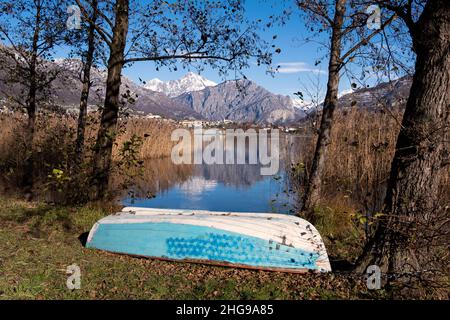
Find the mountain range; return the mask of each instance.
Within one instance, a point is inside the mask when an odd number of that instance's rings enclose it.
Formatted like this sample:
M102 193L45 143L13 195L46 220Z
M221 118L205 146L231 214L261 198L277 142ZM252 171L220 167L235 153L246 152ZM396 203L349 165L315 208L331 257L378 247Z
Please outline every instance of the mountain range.
M308 112L308 105L300 101L287 96L275 94L249 80L226 81L218 84L190 71L182 78L165 82L158 79L152 79L140 85L125 76L122 77L121 94L127 93L134 99L134 103L127 105L130 113L137 115L146 115L151 114L179 120L187 119L222 120L226 119L238 122L248 122L260 124L282 124L293 123L305 118ZM51 100L54 105L76 112L78 108L81 89L80 76L83 64L77 59L59 59L54 61L47 61L44 67L48 70L58 70L58 76L52 84L52 93ZM381 100L394 104L408 96L411 79L404 78L396 82L394 86L385 84L372 88L359 90L341 97L339 102L341 106L352 105L354 100L363 107L377 106ZM106 70L98 68L92 68L91 74L92 84L89 102L90 109L94 109L101 105L105 95ZM20 90L0 80L0 99L4 105L8 103L4 96L10 94L15 94ZM0 69L0 79L5 78L4 72Z
M207 87L202 90L184 93L173 99L180 104L185 104L198 113L202 114L206 118L210 120L220 120L227 119L238 122L265 123L284 123L290 121L294 121L305 116L302 110L295 108L291 98L287 96L274 94L253 82L248 80L240 80L236 81L227 81L213 87Z
M264 88L249 80L226 81L218 84L199 75L192 72L190 72L178 80L172 80L165 82L158 79L153 79L146 82L144 88L166 94L179 106L186 106L191 110L199 114L205 119L214 121L227 119L238 122L267 123L283 123L287 121L295 121L305 116L300 108L296 108L299 103L287 96L278 95L270 92Z
M304 112L300 109L294 107L294 102L290 97L274 94L253 82L248 80L228 81L217 84L194 73L190 72L180 79L164 82L158 79L153 79L141 85L122 75L121 95L127 93L135 102L127 105L130 113L140 115L152 114L174 119L232 120L237 122L270 123L282 123L288 121L295 121L305 116ZM75 59L58 59L54 61L47 61L44 66L48 70L58 70L58 76L52 83L52 93L51 100L53 105L76 112L78 107L81 89L80 77L83 63ZM98 68L92 68L91 73L92 86L90 91L89 102L90 109L94 109L101 104L105 96L106 70ZM8 94L11 86L0 81L0 92Z
M412 82L412 79L409 75L401 78L386 82L370 88L362 88L347 94L343 95L339 98L339 106L344 108L356 105L360 108L368 109L370 110L387 108L391 109L404 107L405 104L408 97Z

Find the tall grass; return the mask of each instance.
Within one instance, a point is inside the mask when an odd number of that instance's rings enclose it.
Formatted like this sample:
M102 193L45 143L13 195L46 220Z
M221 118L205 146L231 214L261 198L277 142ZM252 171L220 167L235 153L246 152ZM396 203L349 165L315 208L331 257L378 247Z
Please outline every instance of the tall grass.
M375 213L381 209L402 114L399 110L389 113L364 111L355 107L338 111L332 133L332 142L329 149L329 156L323 178L323 205L338 201L357 212L364 213ZM58 192L54 169L61 170L70 179L75 173L71 171L71 162L74 157L74 144L77 120L74 116L51 113L39 113L36 136L33 144L36 188L45 193L51 190ZM177 123L155 119L137 119L133 118L120 120L119 131L113 151L113 163L120 163L124 146L135 136L141 141L136 151L136 157L143 160L168 157L175 142L171 142L171 133L177 127ZM25 115L18 113L0 115L0 188L11 190L16 189L23 173L23 164L30 146L25 140L24 130L27 120ZM303 192L303 186L308 177L308 168L310 168L315 144L315 135L311 134L311 130L303 129L301 142L297 145L298 163L293 181L299 193ZM88 178L89 172L92 168L91 160L98 126L98 114L89 115L86 137L84 178ZM162 173L155 168L144 164L142 171L145 181L155 181ZM442 199L450 198L448 174L442 177ZM180 175L187 174L192 168L171 167L166 170L171 172L182 171ZM120 184L116 175L112 183L115 187ZM167 179L160 180L171 180L170 174L165 173Z
M71 115L42 112L38 114L35 137L33 143L35 192L47 200L60 200L67 196L65 188L82 190L89 182L89 177L92 173L92 161L98 125L98 114L89 115L86 131L85 152L81 167L74 168L75 151L74 146L76 135L77 118ZM0 191L16 193L20 191L20 182L23 176L25 161L30 154L30 142L25 140L25 132L27 117L19 112L11 114L0 114ZM133 138L139 139L140 143L136 151L141 159L161 158L169 156L174 142L171 141L171 133L176 127L176 123L157 119L121 119L118 126L118 134L113 150L113 164L121 163L123 155L121 151L129 142Z
M171 140L172 131L176 129L179 126L174 122L158 119L148 119L130 118L121 124L122 130L122 134L119 135L117 141L117 146L113 151L113 156L117 161L118 150L123 144L125 141L129 141L132 136L143 137L142 145L139 151L139 157L142 159L151 159L168 157L171 155L171 151L174 144Z
M314 224L318 228L326 243L328 250L338 259L354 259L362 248L363 243L372 230L382 209L392 160L394 155L397 136L399 132L402 115L402 111L382 112L370 112L356 108L338 110L335 116L335 123L332 130L332 142L329 149L325 170L322 177L323 181L321 201L314 211ZM315 144L316 136L312 135L310 139L301 144L297 164L292 167L292 178L294 182L294 187L301 196L308 177L308 171L311 166ZM450 206L450 169L441 176L440 201L439 206L443 208Z
M335 117L335 123L332 130L332 142L329 148L327 161L323 177L323 200L326 204L328 200L338 197L344 197L357 204L360 209L371 210L379 210L384 196L386 183L389 176L391 160L394 154L396 139L400 128L401 112L394 112L390 114L379 112L368 112L354 108L337 111ZM311 139L307 140L301 147L299 160L304 170L299 176L300 182L299 189L303 184L308 178L308 170L311 166L315 146L316 134Z

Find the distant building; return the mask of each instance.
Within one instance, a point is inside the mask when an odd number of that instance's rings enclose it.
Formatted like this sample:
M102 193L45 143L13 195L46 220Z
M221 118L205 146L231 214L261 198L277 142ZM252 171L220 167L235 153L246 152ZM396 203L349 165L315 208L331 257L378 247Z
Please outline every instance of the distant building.
M212 121L204 120L191 119L187 120L183 120L179 122L181 125L190 128L201 126L207 128L207 127L212 128L217 127L223 127L226 125L235 123L234 121L226 119L222 120Z
M185 126L186 127L191 128L201 126L203 126L204 122L200 120L183 120L182 122L181 120L181 125Z
M144 117L147 119L161 119L162 117L160 115L148 114Z

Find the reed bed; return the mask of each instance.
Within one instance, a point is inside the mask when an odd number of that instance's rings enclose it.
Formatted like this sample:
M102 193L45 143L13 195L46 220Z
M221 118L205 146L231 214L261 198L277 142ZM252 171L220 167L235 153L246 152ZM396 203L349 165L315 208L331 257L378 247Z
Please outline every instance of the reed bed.
M402 116L402 111L384 112L370 112L356 108L338 110L332 133L332 141L329 151L329 157L324 174L324 192L323 203L339 202L357 211L375 212L381 209L393 154ZM50 113L41 113L38 117L36 133L33 144L36 180L42 184L46 182L51 171L56 168L61 169L68 168L74 155L74 145L77 120L75 116ZM144 119L131 118L120 120L119 131L113 151L113 162L120 162L124 145L134 137L139 141L135 151L137 158L143 161L152 159L169 157L173 146L176 142L171 141L171 132L179 126L175 122L158 119ZM19 113L0 114L0 167L2 186L11 185L20 180L23 170L23 164L28 154L30 144L25 139L24 129L27 121L26 115ZM295 151L298 164L295 168L300 169L292 179L295 188L300 194L308 175L308 169L311 165L315 142L315 136L309 128L305 127L301 132L301 141L297 141ZM85 162L89 166L98 127L98 115L90 114L86 131ZM146 181L156 181L149 176L158 177L162 173L144 164L143 169ZM450 198L449 174L442 176L442 189L444 199ZM168 171L176 171L175 168L167 168ZM186 168L186 172L192 169Z
M339 110L335 116L335 123L332 129L332 141L329 147L328 157L323 177L321 201L314 209L314 224L321 234L333 260L354 261L361 251L364 243L376 224L377 217L383 208L383 204L390 172L391 161L394 155L397 136L399 131L402 118L402 111L382 112L370 112L355 108ZM299 145L297 163L292 166L292 175L293 187L299 195L301 201L311 165L316 141L316 135L312 134ZM439 199L437 207L446 208L450 207L450 167L441 175L441 185ZM314 131L309 128L309 132Z
M142 138L142 144L139 150L139 157L142 159L150 159L170 157L172 148L176 142L171 142L171 134L178 126L176 122L167 120L153 119L143 119L133 118L127 120L121 124L122 129L122 134L119 135L117 141L118 148L113 151L113 156L117 158L118 150L123 143L130 140L132 136L136 136Z
M47 192L55 169L60 170L71 179L75 173L71 171L75 154L74 148L76 136L77 118L72 115L42 112L37 116L35 137L33 141L34 173L35 188L41 193ZM31 144L25 137L27 117L24 113L0 114L0 187L4 192L11 191L20 191L20 186L23 176L25 160L30 156ZM148 159L161 158L170 156L173 143L171 139L171 133L176 127L176 123L159 119L138 119L130 118L120 120L118 127L118 134L113 150L113 163L120 163L122 155L121 151L132 137L139 142L136 147L139 159ZM92 158L98 125L98 115L94 113L88 116L85 141L85 148L83 166L85 176L92 168Z
M343 199L346 203L352 202L367 210L379 210L384 195L386 183L389 176L391 161L394 155L395 145L400 126L402 114L400 111L391 113L377 112L369 112L355 108L337 111L335 117L335 123L332 130L332 142L329 147L327 164L323 176L324 203L337 197ZM314 153L316 135L312 135L310 139L306 140L301 146L298 159L305 171L299 176L300 182L299 187L300 189L308 177L308 170L311 166Z

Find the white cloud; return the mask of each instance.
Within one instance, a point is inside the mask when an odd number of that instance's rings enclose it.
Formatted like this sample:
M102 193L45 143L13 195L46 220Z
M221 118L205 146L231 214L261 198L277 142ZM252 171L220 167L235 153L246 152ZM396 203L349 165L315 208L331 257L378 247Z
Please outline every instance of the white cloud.
M307 72L320 73L325 74L326 72L317 68L314 68L303 62L283 62L278 64L279 67L278 70L279 73L290 74L303 72Z
M214 189L217 187L218 183L216 180L206 180L205 178L197 176L194 176L179 185L180 190L185 194L191 196L191 197L198 196Z

